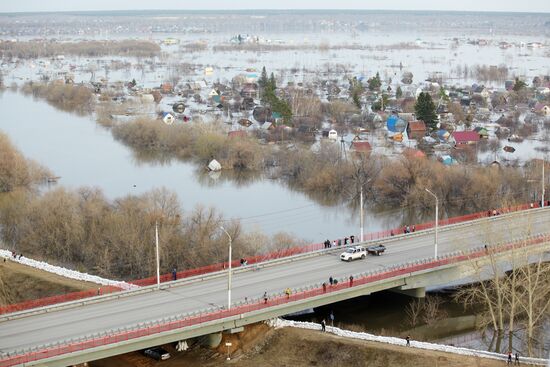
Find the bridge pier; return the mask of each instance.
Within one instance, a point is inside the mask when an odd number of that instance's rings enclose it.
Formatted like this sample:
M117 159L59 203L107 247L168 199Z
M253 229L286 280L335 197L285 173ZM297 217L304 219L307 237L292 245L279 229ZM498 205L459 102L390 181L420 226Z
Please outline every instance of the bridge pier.
M213 348L217 348L220 344L222 340L222 332L216 332L218 333L213 333L205 335L199 338L199 344L206 347Z
M404 288L403 286L395 288L391 289L391 291L397 293L406 295L410 297L418 298L422 299L425 298L426 294L426 287L410 288L402 289Z

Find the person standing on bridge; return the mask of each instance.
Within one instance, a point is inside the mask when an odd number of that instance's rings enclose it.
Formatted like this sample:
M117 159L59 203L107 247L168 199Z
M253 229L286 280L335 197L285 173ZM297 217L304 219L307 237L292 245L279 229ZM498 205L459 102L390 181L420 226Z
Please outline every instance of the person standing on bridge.
M414 233L415 231L415 225L412 225L412 227L411 232Z
M333 244L332 246L335 247L337 246L337 241L335 240L334 239Z
M350 235L350 240L351 244L354 244L355 240L355 236L354 235Z
M332 286L334 284L334 280L332 276L330 276L329 279L329 284Z
M172 277L174 281L177 280L177 271L175 267L174 267L172 271Z
M326 293L327 286L326 282L323 282L322 286L323 290L323 293Z
M349 280L349 284L351 288L353 285L353 275L350 275Z
M264 300L264 304L267 304L268 298L267 292L264 292L263 298Z
M344 244L345 246L348 245L348 239L349 241L348 237L345 237L344 240Z

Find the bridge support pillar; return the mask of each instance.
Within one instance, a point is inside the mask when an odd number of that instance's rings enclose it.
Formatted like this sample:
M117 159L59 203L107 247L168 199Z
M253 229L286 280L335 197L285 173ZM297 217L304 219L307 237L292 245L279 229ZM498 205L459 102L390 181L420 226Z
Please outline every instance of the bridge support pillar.
M411 297L418 298L425 298L426 292L426 288L424 287L413 288L407 289L400 289L404 287L397 287L390 290L396 293L403 294Z
M222 340L222 332L218 332L216 333L208 334L203 336L199 338L199 343L203 346L211 348L217 348L220 344Z

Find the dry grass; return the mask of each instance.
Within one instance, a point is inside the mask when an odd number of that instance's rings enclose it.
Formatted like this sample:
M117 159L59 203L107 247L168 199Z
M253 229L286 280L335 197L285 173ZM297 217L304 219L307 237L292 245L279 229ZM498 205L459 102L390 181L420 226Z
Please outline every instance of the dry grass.
M96 288L97 284L74 280L39 270L7 260L0 262L0 282L3 286L3 291L7 291L8 297L1 297L0 302L4 301L4 304L10 304L22 302L29 300Z
M19 58L23 59L45 57L51 57L59 55L71 55L93 57L98 57L110 55L142 57L152 57L160 54L160 46L152 42L143 40L122 40L120 41L92 41L70 42L40 41L6 42L0 42L0 56L4 58Z

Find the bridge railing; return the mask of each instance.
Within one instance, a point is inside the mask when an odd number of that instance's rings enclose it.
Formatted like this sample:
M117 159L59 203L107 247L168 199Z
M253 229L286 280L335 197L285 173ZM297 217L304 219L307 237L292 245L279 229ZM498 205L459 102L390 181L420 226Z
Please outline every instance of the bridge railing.
M4 354L0 358L0 367L6 367L84 350L187 327L211 321L223 319L293 302L305 300L325 294L344 290L378 281L386 280L421 271L472 260L492 254L497 254L516 248L520 248L543 243L550 240L549 234L529 238L523 241L488 247L480 247L463 252L457 251L435 258L426 258L392 266L380 271L372 271L354 275L354 279L337 279L337 283L333 285L323 284L313 284L298 289L294 289L287 293L283 291L275 294L271 294L266 298L260 297L236 303L231 309L211 309L189 314L179 315L136 325L130 328L111 330L102 333L85 336L80 338L62 341L54 345L41 345L28 350L15 351L12 356Z
M4 314L19 311L87 298L102 294L112 293L121 290L115 287L100 287L98 292L95 290L76 292L33 300L11 305L0 307L0 314ZM274 251L246 258L248 264L253 264L262 262L320 250L324 248L324 244L319 243L303 246L298 246ZM224 270L228 268L228 262L223 262L192 269L177 272L176 278L180 279ZM455 224L482 218L492 216L492 211L484 211L475 213L451 218L443 219L438 222L440 226ZM365 234L363 240L366 241L383 239L403 233L403 227ZM497 213L502 214L525 210L530 208L539 207L538 203L524 204L496 210ZM156 276L146 278L127 282L139 286L147 286L156 284L157 280ZM429 229L434 227L435 222L428 222L414 226L417 231ZM168 282L173 280L173 274L167 273L160 276L160 283ZM236 268L240 266L240 260L237 259L232 262L232 267Z
M252 264L270 260L282 258L299 254L321 250L325 247L323 243L316 243L303 246L297 246L278 250L254 256L246 257L247 263ZM449 218L439 220L439 226L445 226L493 216L493 210L485 211ZM223 262L194 269L177 272L177 279L223 270L228 269L228 262ZM404 227L397 228L364 234L363 241L386 239L394 235L404 234ZM539 207L539 203L530 203L504 208L494 209L497 214L505 214ZM156 284L157 278L155 276L129 282L136 285L143 286ZM435 221L415 225L415 230L417 231L429 229L435 227ZM173 274L165 274L160 277L161 282L165 282L173 280ZM232 267L237 267L241 265L239 259L232 260Z

